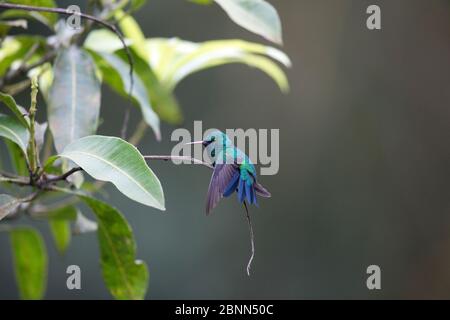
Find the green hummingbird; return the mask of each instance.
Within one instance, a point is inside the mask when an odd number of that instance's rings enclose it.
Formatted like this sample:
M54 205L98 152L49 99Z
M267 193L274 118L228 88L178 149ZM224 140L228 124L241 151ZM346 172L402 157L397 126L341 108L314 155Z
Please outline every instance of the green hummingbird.
M255 167L246 154L236 147L225 133L215 130L208 135L204 140L188 143L191 144L202 144L206 150L212 162L213 171L208 190L206 200L206 214L208 215L217 205L223 197L228 197L236 191L238 200L245 208L249 225L251 237L252 254L247 267L247 273L250 274L250 268L254 253L253 231L247 205L247 203L257 205L257 195L267 198L271 196L270 192L257 181L257 176Z

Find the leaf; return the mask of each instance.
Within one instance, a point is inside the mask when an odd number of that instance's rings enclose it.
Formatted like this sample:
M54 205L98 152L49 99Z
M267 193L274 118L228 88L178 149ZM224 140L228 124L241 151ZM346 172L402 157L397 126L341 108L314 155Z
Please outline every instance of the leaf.
M4 75L8 69L16 67L16 62L23 63L22 58L23 59L27 52L29 52L32 46L36 45L40 45L35 55L39 55L43 53L42 47L45 42L44 38L40 36L20 35L16 35L14 36L9 36L3 39L0 49L0 75ZM32 57L29 61L25 62L26 67L31 63L35 62Z
M103 80L116 91L124 97L128 97L128 93L130 88L130 75L129 73L130 69L129 65L116 55L90 51L98 67L105 76ZM145 121L153 130L158 141L161 139L160 126L159 118L152 108L146 88L139 76L134 71L133 76L134 82L132 96L135 103L137 103L140 108Z
M77 215L77 210L74 206L69 206L47 213L49 224L52 235L55 242L56 247L60 253L64 253L67 249L70 243L71 239L71 231L70 222L75 220Z
M23 111L16 103L13 97L10 95L0 92L0 101L4 103L14 114L21 123L27 128L29 128L29 124L27 120L26 120L24 116Z
M288 56L281 51L275 48L254 43L238 40L219 40L196 43L182 40L175 38L169 39L157 38L147 40L147 46L150 58L150 63L163 84L166 84L169 88L173 88L182 80L190 74L209 68L229 63L243 63L258 68L267 74L275 80L283 92L288 91L289 87L288 81L283 71L274 63L266 57L272 58L287 67L291 67L291 62Z
M53 13L43 12L39 12L31 11L31 12L20 10L10 9L12 10L7 10L1 14L1 18L25 17L30 17L35 19L41 22L50 27L55 23L57 19L57 15ZM9 0L8 2L10 3L26 5L30 5L42 7L49 7L53 8L56 7L54 0Z
M0 194L0 220L1 220L8 215L14 212L20 205L20 200L11 196L4 194Z
M149 63L136 54L132 53L136 73L141 79L146 88L154 110L161 119L171 124L180 124L183 120L183 116L179 105L174 95L173 90L162 83L160 81L150 66ZM121 57L123 61L126 61L126 56L123 50L121 50L116 54Z
M278 44L282 45L282 35L280 19L276 10L271 4L263 0L213 0L224 9L232 21L244 28L250 31L260 35L269 40Z
M154 207L161 210L165 210L164 203L164 196L160 181L147 165L143 157L135 147L122 139L114 137L98 136L90 136L80 139L67 146L59 156L70 160L74 162L95 179L103 181L108 181L114 184L118 190L131 199L148 206Z
M53 70L54 72L54 79L48 97L48 118L50 128L53 134L56 149L59 153L70 143L82 137L95 133L97 128L100 109L100 83L96 77L94 65L90 55L75 46L70 47L62 50L57 56Z
M50 229L58 251L62 254L66 251L70 243L71 239L71 233L70 222L65 220L52 219L49 222Z
M21 176L25 176L29 174L27 165L27 161L25 157L26 156L18 145L14 143L9 140L5 140L6 144L12 165L16 173Z
M123 48L123 44L117 36L116 34L106 29L99 29L90 32L83 45L84 48L98 52L114 53L114 52ZM129 39L124 39L127 46L131 45L133 42Z
M135 19L131 16L125 14L122 10L116 11L115 17L119 23L120 28L123 32L124 36L132 41L132 48L141 58L146 59L147 57L147 52L145 44L145 37L139 25Z
M15 273L21 299L39 299L43 298L45 292L47 277L47 254L44 242L41 235L35 230L29 227L14 228L10 233L10 237L12 249Z
M148 270L146 264L140 260L136 260L136 245L131 228L124 217L119 211L105 203L90 197L80 195L80 198L89 206L96 216L98 220L98 236L101 254L101 265L103 277L106 284L112 295L117 299L143 299L147 290L148 282Z
M29 131L19 121L14 118L4 115L0 114L0 136L8 139L18 145L22 151L26 158L27 152L27 147L30 137Z

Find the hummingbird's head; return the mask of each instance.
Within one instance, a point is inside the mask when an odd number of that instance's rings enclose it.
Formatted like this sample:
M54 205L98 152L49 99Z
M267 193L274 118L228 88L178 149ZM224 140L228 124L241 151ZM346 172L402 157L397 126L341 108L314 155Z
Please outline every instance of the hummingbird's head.
M199 144L201 143L206 150L210 158L214 161L217 155L222 153L220 152L233 144L226 134L218 130L214 130L209 133L204 139L204 140L192 142L187 144Z

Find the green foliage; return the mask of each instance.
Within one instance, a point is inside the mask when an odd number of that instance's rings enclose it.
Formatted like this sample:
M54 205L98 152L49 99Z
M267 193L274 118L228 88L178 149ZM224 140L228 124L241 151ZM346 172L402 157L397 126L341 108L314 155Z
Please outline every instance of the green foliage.
M117 24L125 39L112 32L114 27L104 28L105 24L92 24L78 33L66 28L66 24L53 13L11 9L0 12L0 137L5 141L14 173L5 172L0 163L0 181L9 194L0 194L0 230L7 230L10 234L14 265L20 296L24 299L42 299L45 293L47 274L47 254L43 239L37 231L29 227L17 227L8 223L10 217L23 215L28 219L47 220L57 251L64 253L70 245L72 235L97 231L100 250L102 275L106 285L115 299L144 299L148 285L148 271L145 263L136 259L136 245L131 228L122 213L104 202L93 198L97 192L100 196L103 182L110 182L126 197L141 204L165 211L164 193L160 182L135 146L121 138L96 135L100 116L101 85L106 84L126 100L130 99L141 111L141 124L131 136L133 144L137 144L147 126L153 130L157 140L161 139L161 121L171 124L180 124L183 119L181 108L175 96L175 87L189 75L206 69L230 63L240 63L259 69L272 78L284 93L290 88L282 66L290 67L291 63L287 55L274 47L238 40L219 40L196 43L179 39L147 38L137 22L130 14L144 6L146 0L123 0L119 1L94 1L95 10L88 12L108 24ZM270 4L262 0L190 0L199 4L217 3L239 25L276 43L281 44L281 26L278 15ZM25 22L16 18L36 20L48 26L52 35L45 37L22 33ZM25 109L17 104L13 96L29 88L32 82L30 109ZM54 0L14 0L7 3L48 7L56 7ZM89 220L80 212L79 201L85 203L95 215L96 222ZM36 116L46 107L40 103L47 105L47 121L42 123L35 122ZM94 181L83 181L82 171L90 176ZM38 85L44 100L37 99ZM18 27L13 34L9 33L12 27ZM129 101L124 101L124 108L128 108ZM122 39L129 48L124 49ZM25 188L13 188L17 185Z
M0 114L0 136L8 139L13 142L18 146L19 146L21 150L26 157L27 154L27 149L28 143L30 136L28 129L19 122L19 121L12 117Z
M27 227L18 227L20 228L15 228L10 231L10 236L16 277L21 298L24 299L41 299L45 293L47 273L47 252L41 235L34 229Z
M100 110L100 83L96 77L94 65L90 55L75 46L70 46L69 48L61 50L55 61L53 69L53 82L48 97L48 117L49 123L54 139L56 149L59 153L70 143L82 137L95 133L98 125L98 121Z
M70 160L74 162L84 169L89 175L98 180L111 182L125 195L133 200L148 206L154 207L161 210L165 210L163 192L160 181L147 165L143 157L135 147L122 139L114 137L98 136L87 136L76 141L67 146L59 156Z
M84 196L80 196L83 200L91 209L98 219L98 233L101 255L101 263L102 271L105 282L113 296L117 299L143 299L147 290L149 276L147 267L145 263L135 258L136 252L136 245L131 228L121 213L114 208L105 203L90 197Z

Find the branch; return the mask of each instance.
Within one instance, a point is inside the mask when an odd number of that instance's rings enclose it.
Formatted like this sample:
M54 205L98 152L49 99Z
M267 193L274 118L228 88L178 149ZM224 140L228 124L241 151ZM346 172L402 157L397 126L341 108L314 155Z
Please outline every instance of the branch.
M59 14L69 16L78 15L82 18L93 21L102 26L110 30L115 33L120 40L125 50L130 67L130 90L129 94L130 98L133 90L133 72L134 66L132 56L130 51L121 32L116 28L116 26L94 16L80 12L76 13L63 8L56 8L33 6L18 4L0 3L0 8L22 10L29 11L46 12Z
M59 176L54 177L47 179L46 179L44 184L46 185L60 181L64 181L71 175L79 171L80 171L84 170L80 167L76 167Z
M186 156L164 156L166 155L158 156L149 155L144 157L145 160L161 160L165 161L174 160L191 161L195 164L199 164L207 167L211 169L215 168L210 164L198 159Z

